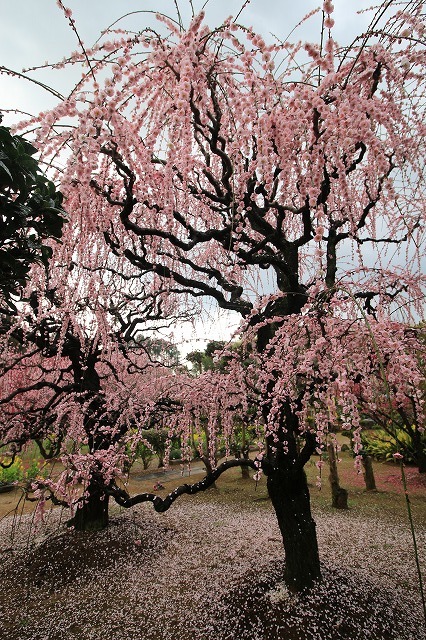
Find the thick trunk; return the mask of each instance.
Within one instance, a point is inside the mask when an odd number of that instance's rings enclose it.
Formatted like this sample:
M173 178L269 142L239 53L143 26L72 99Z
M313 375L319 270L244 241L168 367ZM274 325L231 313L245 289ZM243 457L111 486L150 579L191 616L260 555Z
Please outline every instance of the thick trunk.
M283 540L285 555L285 563L284 580L289 590L296 592L313 587L315 583L321 579L321 572L315 522L311 516L310 497L306 475L303 468L315 449L315 438L310 434L305 434L305 445L301 451L297 437L299 422L298 416L291 404L284 401L281 407L281 425L277 432L266 438L267 450L266 461L267 487L276 515ZM267 423L267 417L265 412L265 423Z
M283 539L286 561L284 579L289 589L293 591L300 591L306 588L311 588L315 582L321 579L320 565L315 523L311 515L309 490L305 473L303 469L297 468L288 471L276 466L268 473L267 484L269 493L277 518L279 526Z
M73 518L69 521L69 525L74 527L78 531L93 531L105 529L108 525L108 508L109 500L108 496L92 486L88 491L89 494L87 500L82 503L81 507L77 509Z
M300 451L298 440L300 429L296 398L280 398L280 426L266 438L267 487L276 515L283 540L285 555L284 580L289 590L296 592L313 587L315 583L321 579L321 572L315 522L311 516L310 497L306 475L303 468L315 449L315 438L309 434L305 434L305 447ZM298 281L298 247L290 244L286 256L286 272L276 269L279 290L287 295L268 303L263 318L284 317L294 314L300 314L306 302L306 292ZM257 331L257 350L261 353L265 351L276 330L276 325L267 322ZM263 406L264 425L268 425L271 405L266 402ZM274 380L267 387L267 396L274 399Z

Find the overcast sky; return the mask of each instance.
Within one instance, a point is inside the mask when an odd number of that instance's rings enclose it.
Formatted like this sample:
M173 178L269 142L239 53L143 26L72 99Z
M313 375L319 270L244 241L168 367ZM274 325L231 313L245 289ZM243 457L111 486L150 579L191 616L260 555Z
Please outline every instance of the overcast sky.
M66 19L54 0L0 0L0 65L17 71L42 64L46 61L53 64L78 48L78 42ZM78 31L86 47L90 47L97 39L101 31L125 14L150 10L160 11L176 17L175 0L66 0L64 4L72 10ZM309 12L322 4L316 0L252 0L242 12L239 22L252 26L267 39L271 32L284 39L296 24ZM0 109L10 109L19 108L32 114L55 105L55 98L41 88L32 83L0 75ZM370 5L372 0L335 0L335 21L334 37L342 44L352 40L355 34L362 32L369 21L368 15L357 15L357 11ZM80 72L68 69L57 71L47 70L30 73L33 77L53 87L64 94L68 94ZM208 0L206 7L206 19L210 26L217 26L229 15L238 15L244 0ZM137 31L155 22L154 16L146 13L133 13L119 22L119 26ZM299 39L318 40L321 17L319 13L296 32ZM190 17L191 12L189 0L178 0L184 21ZM193 0L194 11L199 12L206 0ZM11 124L20 119L6 114L4 124Z
M0 0L0 65L19 72L26 68L57 62L78 48L78 42L66 19L54 0ZM155 23L155 16L144 11L161 11L176 18L175 0L65 0L64 4L72 10L78 32L86 47L93 45L102 31L125 14L135 12L120 21L117 26L137 31ZM271 32L284 40L294 27L306 14L322 4L321 0L251 0L242 13L238 21L253 27L269 41ZM0 111L6 109L18 109L33 114L55 106L57 100L45 90L30 82L0 74ZM358 11L371 5L371 0L335 0L335 26L333 36L340 44L347 44L358 34L362 33L371 19L371 14L356 15ZM203 347L197 338L202 334L210 339L225 339L229 337L229 316L222 311L219 319L213 306L209 319L207 313L203 326L199 326L196 331L186 330L179 339L186 342L181 348L184 352ZM80 75L80 69L53 71L49 69L30 73L32 77L67 95ZM243 0L208 0L206 7L206 20L211 27L217 26L229 15L237 16L243 4ZM318 13L299 29L291 39L318 41L322 15ZM185 22L191 17L191 6L189 0L179 0L179 7ZM23 117L6 112L3 125L12 125ZM197 14L205 4L205 0L193 0L194 9ZM234 314L234 329L240 319Z

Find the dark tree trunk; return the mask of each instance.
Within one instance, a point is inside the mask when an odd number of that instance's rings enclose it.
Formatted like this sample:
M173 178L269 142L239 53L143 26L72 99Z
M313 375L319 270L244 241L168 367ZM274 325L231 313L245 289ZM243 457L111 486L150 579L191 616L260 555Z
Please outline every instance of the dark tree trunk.
M247 439L246 426L244 419L242 425L242 437L241 452L241 456L245 459L249 459L249 447L247 443ZM242 479L250 479L250 472L248 467L243 466L241 469Z
M73 526L77 531L95 531L105 529L108 525L108 515L109 497L94 486L89 486L88 491L89 495L86 501L82 503L82 506L76 510L74 517L68 522L69 526Z
M235 455L237 459L249 459L249 449L247 448L241 449L243 448L235 450ZM250 472L249 467L242 466L241 469L241 474L243 479L250 479Z
M362 456L363 475L367 491L377 491L375 480L374 472L372 462L372 457L368 455Z
M417 458L418 469L419 473L426 473L426 452L423 450L421 450L418 455Z
M315 448L315 438L306 435L306 445L301 452L297 436L299 421L292 405L284 401L282 405L282 425L274 436L267 437L267 487L276 515L283 540L285 555L285 565L284 580L289 590L296 592L313 587L315 582L321 580L321 573L315 523L311 514L310 497L306 475L303 467Z
M242 441L240 447L236 446L234 452L237 459L249 459L249 447L247 443L246 431L246 427L244 421L242 424ZM242 465L241 470L241 474L243 479L250 479L250 471L248 467Z
M424 436L421 432L416 429L414 433L413 440L415 452L415 458L419 473L426 473L426 445L424 440Z
M108 426L108 420L112 419L112 413L108 418L105 409L105 402L101 392L101 383L99 375L96 369L100 354L98 347L92 349L87 358L79 338L75 338L74 344L70 341L68 345L69 355L72 362L74 379L76 385L81 389L82 395L87 403L85 415L85 428L88 438L88 446L90 455L99 450L107 450L111 444L111 438L102 430L102 425ZM108 524L108 506L109 498L106 494L92 478L86 490L87 495L84 501L78 503L76 511L72 519L67 523L72 526L78 531L95 531L107 528Z
M337 463L334 445L330 443L327 448L329 457L329 462L330 472L329 477L332 494L332 507L339 509L348 509L348 491L340 486L339 478L337 468Z
M203 455L199 457L205 466L207 474L212 474L214 467L213 467L209 458L208 455ZM217 487L216 482L212 483L211 488L212 488L216 489Z
M309 490L305 473L303 469L286 470L276 467L269 472L267 480L268 491L274 508L283 539L285 554L285 570L284 579L289 589L293 591L300 591L306 588L311 588L315 582L321 579L321 575L315 523L311 515Z
M268 469L267 474L267 487L276 515L283 540L285 555L285 565L284 580L289 590L296 592L313 587L315 583L321 579L321 572L315 522L311 516L310 497L306 475L303 468L315 449L315 437L310 434L305 434L306 445L301 452L298 442L299 430L299 419L294 402L282 397L280 405L281 414L280 425L276 434L266 437L267 451L266 460ZM266 307L264 317L285 317L291 314L300 314L306 300L306 293L298 284L298 248L293 247L286 257L288 267L284 273L277 269L277 282L280 290L288 295L271 302ZM257 351L263 353L276 330L274 323L261 326L257 333ZM270 406L266 402L263 407L264 425L268 424ZM267 391L269 396L273 397L273 384L272 381ZM289 271L294 276L289 279Z
M246 480L249 479L250 479L250 471L249 467L244 466L242 467L241 468L241 472L242 478ZM242 457L244 459L248 459L249 457L249 455L248 450L245 450L241 453L243 454Z

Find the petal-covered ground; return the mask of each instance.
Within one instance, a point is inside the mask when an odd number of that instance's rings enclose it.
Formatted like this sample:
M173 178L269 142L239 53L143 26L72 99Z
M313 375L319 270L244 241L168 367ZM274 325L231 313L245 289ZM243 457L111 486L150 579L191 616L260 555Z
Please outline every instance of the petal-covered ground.
M114 512L110 529L99 533L81 534L68 530L64 524L65 514L56 509L48 515L47 522L34 533L34 521L31 515L4 518L0 523L0 548L2 552L0 575L0 637L9 640L135 640L338 640L419 640L426 638L409 528L402 522L395 523L380 514L365 516L355 509L344 512L317 509L316 516L321 555L324 565L324 582L309 594L290 596L282 582L282 546L274 514L268 501L260 500L247 504L222 499L220 492L212 492L206 502L202 496L184 500L165 514L157 514L146 504L124 513ZM417 527L419 549L426 549L426 528Z

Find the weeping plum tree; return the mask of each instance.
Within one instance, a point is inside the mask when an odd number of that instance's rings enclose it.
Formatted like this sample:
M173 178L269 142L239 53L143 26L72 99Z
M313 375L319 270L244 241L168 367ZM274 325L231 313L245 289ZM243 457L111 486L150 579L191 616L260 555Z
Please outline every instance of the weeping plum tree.
M303 543L296 539L292 520L303 499L294 492L292 484L297 468L310 460L313 434L315 453L319 454L317 484L321 485L324 462L321 457L331 445L334 454L339 447L335 436L337 431L346 430L353 439L358 472L362 467L361 425L366 412L379 406L390 413L397 407L403 407L406 412L409 398L412 411L423 426L425 415L423 384L424 373L419 365L418 357L421 346L418 333L401 322L382 322L372 316L366 321L363 317L356 319L357 301L336 291L330 291L326 301L310 298L304 306L303 325L299 314L288 315L285 321L270 320L275 326L273 335L263 351L257 353L249 347L258 340L259 325L253 325L249 316L241 328L250 358L241 363L241 353L229 350L227 370L208 371L196 378L181 401L189 416L184 424L189 424L190 415L208 418L212 460L216 452L214 435L221 434L228 448L235 428L235 418L242 419L250 412L258 428L260 452L254 462L256 481L263 470L267 477L269 491L275 507L286 550L286 576L290 584L304 572L297 551ZM290 486L271 487L271 476L280 471L281 458L289 456L292 446L296 460L284 479ZM289 398L298 422L298 430L290 433L288 423L282 424L282 398ZM334 507L345 505L341 489L337 486ZM180 435L183 441L189 436L185 427ZM284 496L293 498L289 505ZM282 492L277 496L273 494L274 490Z
M152 273L168 287L169 294L214 300L218 306L240 314L257 350L257 363L250 370L262 395L262 419L265 426L266 452L258 464L267 476L268 489L283 536L286 558L286 581L293 590L309 587L321 574L304 466L317 447L320 451L326 431L340 425L358 429L354 384L368 388L378 374L398 404L398 378L390 384L383 378L390 370L380 349L397 335L393 348L399 353L405 327L390 320L395 317L410 323L421 304L420 256L425 209L424 176L425 34L421 2L387 2L378 8L367 31L344 48L333 40L333 4L324 1L319 43L266 42L252 30L231 18L215 29L206 26L202 12L186 28L160 15L158 30L104 35L94 48L73 54L68 63L86 65L83 80L57 108L27 123L39 126L38 141L48 156L60 157L63 150L65 168L58 177L70 207L101 230L112 254L127 260L137 274ZM206 488L209 482L177 490L163 501L152 494L131 498L123 491L115 494L125 507L148 498L158 510L165 510L180 493ZM404 373L414 382L418 373L413 359ZM56 127L71 118L73 128ZM370 355L362 368L363 350ZM356 342L359 352L349 349Z
M53 465L50 477L37 480L33 486L41 510L47 499L72 510L71 524L78 530L100 529L108 525L109 486L126 479L125 471L139 443L146 443L146 427L161 424L162 415L170 409L170 394L176 385L173 369L157 359L150 346L160 328L168 326L171 318L178 318L177 311L160 286L149 279L132 278L118 259L106 250L92 251L97 244L96 229L90 230L73 211L64 230L63 243L50 246L52 256L47 270L41 265L33 265L24 295L13 317L2 324L0 332L0 465L9 467L28 442L35 442L46 461L60 460L63 470L57 472ZM87 244L79 242L82 235L88 240Z

